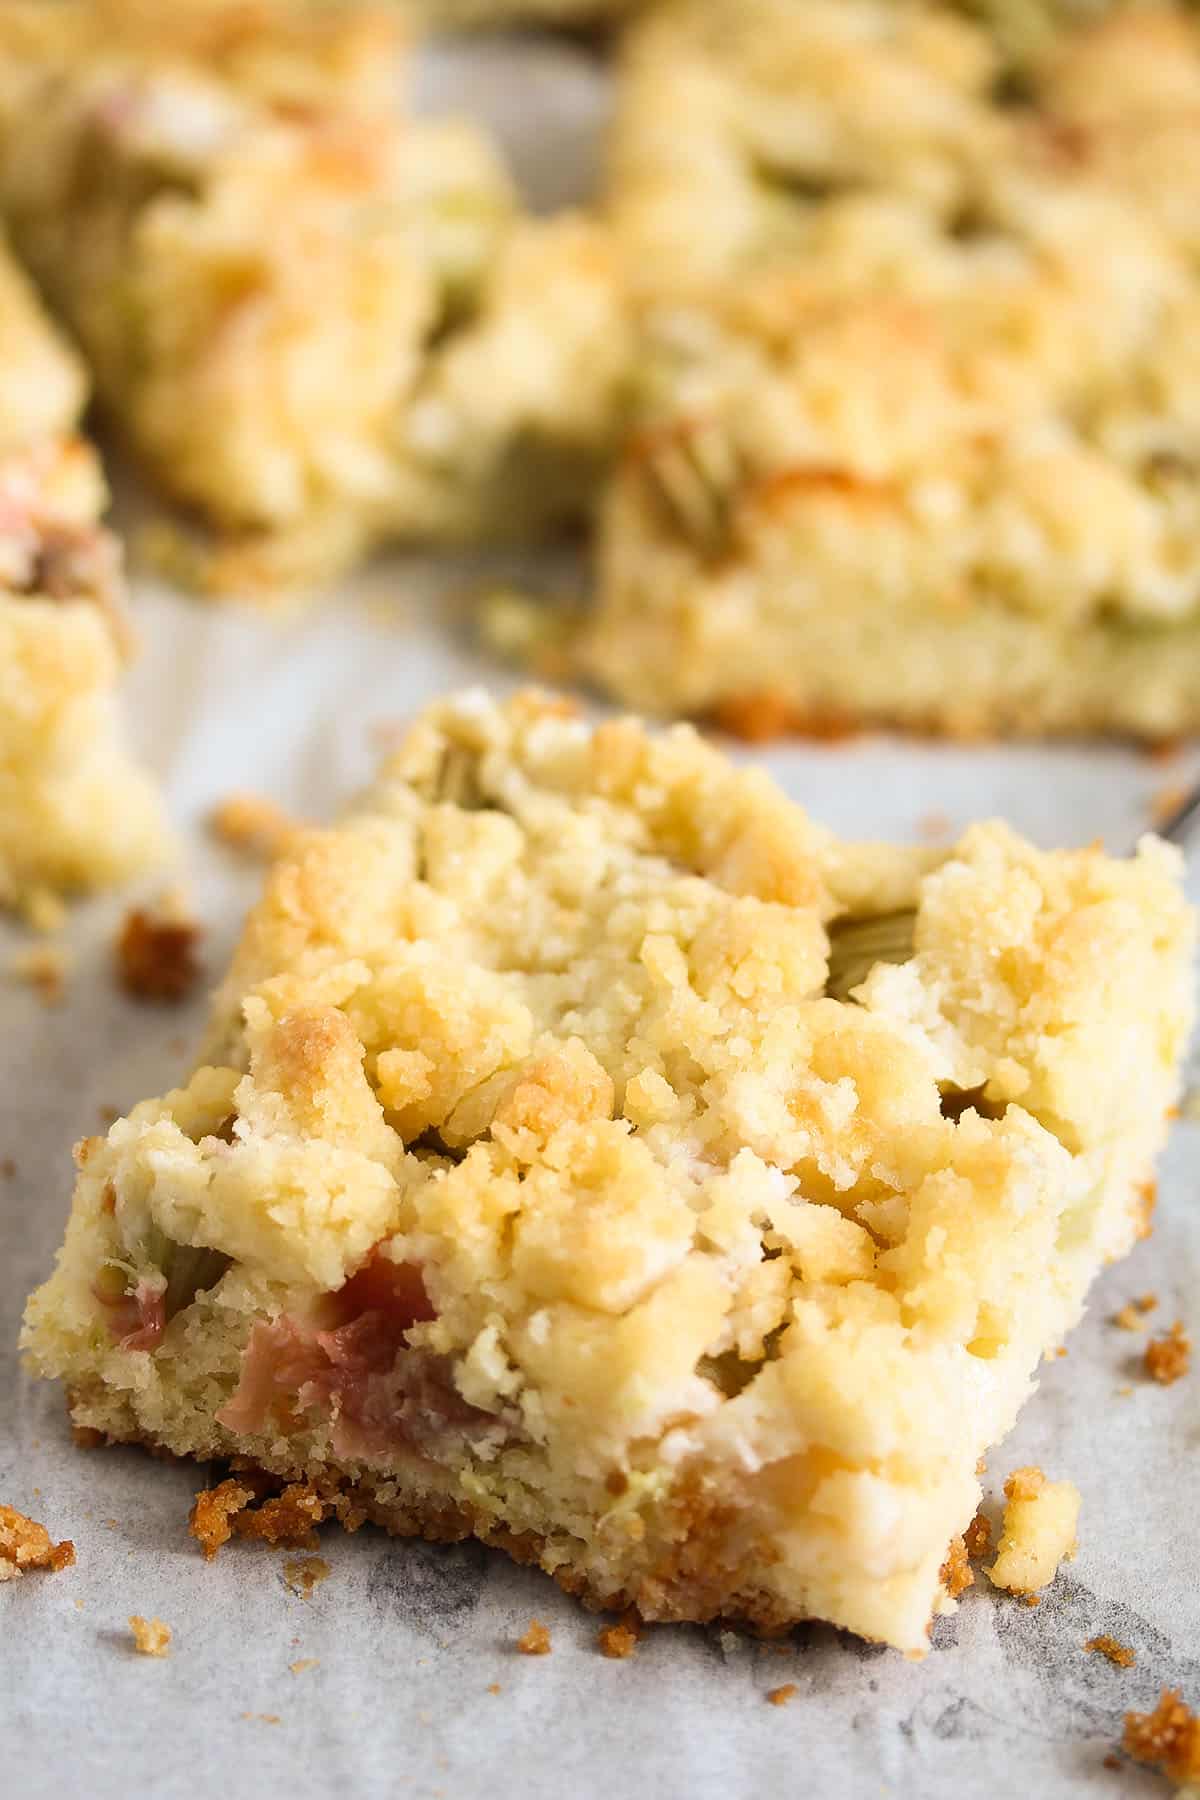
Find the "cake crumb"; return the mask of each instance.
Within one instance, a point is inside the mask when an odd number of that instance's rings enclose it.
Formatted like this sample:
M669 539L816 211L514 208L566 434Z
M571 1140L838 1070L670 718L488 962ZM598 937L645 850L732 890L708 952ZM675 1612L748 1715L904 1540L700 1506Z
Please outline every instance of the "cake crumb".
M271 1725L277 1725L281 1723L281 1716L269 1713L258 1713L246 1711L239 1715L241 1719L245 1720L265 1723Z
M1119 1757L1110 1752L1103 1759L1103 1767L1109 1770L1115 1771L1121 1769L1122 1765Z
M155 912L135 907L126 914L116 945L116 961L119 984L132 997L154 1003L176 1004L184 1001L201 975L201 968L195 952L201 929L195 921L166 910Z
M963 1536L957 1536L950 1541L947 1557L939 1572L941 1581L951 1599L957 1599L961 1593L974 1584L975 1576L969 1565L966 1544Z
M291 1673L297 1675L309 1669L319 1667L319 1658L303 1658L292 1662L288 1666Z
M233 1479L227 1479L214 1488L201 1491L197 1496L189 1515L189 1532L200 1544L206 1560L212 1560L233 1534L231 1520L250 1504L254 1497L252 1489Z
M1176 1320L1167 1332L1149 1342L1144 1353L1145 1372L1160 1385L1170 1385L1187 1374L1190 1368L1191 1340L1181 1320Z
M1137 1186L1134 1212L1136 1235L1140 1241L1151 1236L1153 1231L1153 1219L1157 1203L1157 1185L1156 1180L1150 1179Z
M11 974L32 987L41 1003L47 1007L58 1006L64 997L66 979L70 966L68 955L63 948L52 945L39 945L19 952L10 963Z
M234 792L225 797L211 812L208 823L212 835L225 845L255 859L272 862L278 857L298 830L302 829L301 823L270 799L250 793Z
M786 1683L768 1691L766 1698L771 1705L779 1707L786 1705L799 1691L796 1683Z
M43 1525L6 1504L0 1504L0 1583L15 1578L32 1569L60 1572L75 1563L74 1541L64 1540L55 1544Z
M328 1579L332 1571L329 1563L321 1557L312 1556L301 1558L292 1558L285 1561L283 1573L286 1585L303 1599L307 1601L318 1586Z
M726 735L745 743L758 744L789 736L805 738L823 742L840 742L859 735L859 730L843 716L795 707L780 691L767 689L727 697L718 704L712 716L715 727Z
M1039 1593L1031 1591L1022 1592L1017 1595L1021 1603L1030 1608L1036 1607L1040 1604L1041 1596Z
M495 1695L499 1695L502 1691L501 1683L496 1682L489 1684L486 1691L490 1694Z
M1200 1780L1200 1717L1182 1702L1179 1690L1163 1691L1154 1713L1126 1712L1122 1748L1134 1760L1159 1768L1173 1782L1182 1785Z
M1101 1654L1116 1667L1125 1668L1133 1666L1136 1660L1135 1652L1108 1634L1101 1634L1088 1640L1084 1646L1085 1652Z
M172 1636L172 1630L166 1623L156 1617L149 1620L140 1615L130 1615L128 1622L137 1652L144 1656L161 1658L167 1656Z
M627 1659L634 1654L641 1635L641 1621L635 1613L627 1612L619 1621L598 1631L597 1641L602 1654L611 1659Z
M1006 1506L996 1561L987 1572L993 1585L1022 1596L1034 1594L1052 1581L1061 1561L1074 1555L1080 1500L1078 1489L1070 1482L1049 1482L1041 1469L1031 1465L1015 1470L1005 1483Z
M1145 1314L1151 1312L1156 1309L1159 1303L1157 1293L1147 1292L1135 1298L1134 1304L1139 1312Z
M233 1533L240 1537L269 1544L308 1549L315 1548L318 1542L314 1528L326 1517L326 1506L311 1484L300 1482L287 1485L279 1495L265 1499L255 1510L239 1509L230 1520Z
M552 1648L550 1633L546 1626L535 1618L531 1620L526 1632L517 1640L516 1647L519 1653L528 1656L538 1656L549 1654Z
M1112 1317L1112 1323L1118 1328L1128 1332L1141 1332L1146 1328L1143 1316L1133 1303L1129 1302L1120 1308Z

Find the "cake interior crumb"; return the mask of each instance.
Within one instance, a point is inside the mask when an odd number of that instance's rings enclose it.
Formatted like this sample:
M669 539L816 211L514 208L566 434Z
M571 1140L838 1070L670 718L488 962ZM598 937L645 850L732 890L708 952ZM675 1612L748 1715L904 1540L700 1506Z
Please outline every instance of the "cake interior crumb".
M171 1627L157 1617L149 1619L137 1614L130 1616L128 1622L133 1638L136 1651L144 1656L161 1658L167 1656L172 1637Z

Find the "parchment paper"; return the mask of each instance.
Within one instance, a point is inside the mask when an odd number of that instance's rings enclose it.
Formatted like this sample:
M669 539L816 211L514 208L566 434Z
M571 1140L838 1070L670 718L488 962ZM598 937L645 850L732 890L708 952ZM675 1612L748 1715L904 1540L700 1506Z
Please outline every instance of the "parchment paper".
M1164 1162L1156 1234L1098 1284L1089 1316L990 1465L989 1488L1029 1460L1083 1489L1079 1554L1033 1610L978 1584L938 1627L922 1665L814 1626L773 1647L712 1629L651 1629L630 1662L607 1661L596 1649L597 1622L540 1576L474 1546L445 1549L329 1533L321 1546L332 1572L306 1601L287 1586L284 1555L236 1544L207 1566L184 1530L188 1506L204 1475L127 1451L81 1452L70 1445L61 1393L20 1373L13 1348L25 1293L47 1273L69 1203L72 1141L185 1073L204 1008L202 995L179 1012L138 1007L115 991L109 946L129 895L80 907L65 935L75 960L62 1006L52 1012L11 978L0 982L0 1152L18 1171L0 1184L0 1496L77 1543L77 1567L0 1588L0 1793L16 1797L326 1796L678 1796L693 1800L781 1795L1029 1797L1162 1792L1155 1776L1103 1768L1126 1706L1151 1707L1165 1684L1200 1702L1200 1592L1195 1549L1200 1480L1200 1376L1158 1389L1136 1370L1144 1340L1113 1328L1112 1311L1146 1289L1160 1294L1156 1329L1180 1315L1200 1335L1196 1125L1180 1122ZM141 578L135 601L145 649L127 693L138 741L168 787L215 981L260 875L207 840L201 821L222 794L251 787L310 817L327 817L372 769L374 730L451 686L514 681L472 646L456 597L474 578L464 561L393 557L309 612L283 619L203 607ZM1164 764L1118 748L954 749L868 738L837 747L786 745L763 757L786 789L841 832L913 838L939 813L952 831L979 814L1002 814L1045 845L1103 838L1123 850L1147 824L1153 794L1198 772L1195 755ZM593 164L605 84L585 51L533 41L438 55L427 67L426 92L441 105L458 94L501 126L544 203L559 203ZM166 1660L136 1656L125 1621L134 1612L166 1619L175 1634ZM514 1653L514 1641L535 1615L551 1628L553 1653L534 1660ZM1138 1664L1123 1672L1082 1646L1100 1632L1133 1646ZM0 926L0 970L29 939ZM798 1692L778 1708L765 1695L786 1682Z

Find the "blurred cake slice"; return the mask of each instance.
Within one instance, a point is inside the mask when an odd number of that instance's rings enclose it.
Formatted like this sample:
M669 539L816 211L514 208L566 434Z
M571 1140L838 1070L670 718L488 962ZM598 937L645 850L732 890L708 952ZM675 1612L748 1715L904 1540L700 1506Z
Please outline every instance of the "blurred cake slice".
M0 906L22 908L36 917L45 894L101 886L127 878L166 855L167 833L157 789L125 749L118 713L117 684L129 651L118 545L98 521L107 497L98 459L74 431L87 389L82 367L44 315L31 286L0 244Z
M978 1458L1011 1427L1040 1361L1078 1317L1090 1279L1145 1231L1148 1190L1190 1017L1191 924L1174 851L1149 839L1132 860L1034 849L1000 824L980 825L942 854L837 842L758 773L737 769L684 726L654 738L629 719L590 729L558 701L526 695L503 707L472 693L431 708L340 827L297 839L274 867L216 1001L206 1058L185 1088L146 1102L78 1150L79 1182L57 1271L29 1302L23 1343L36 1370L65 1381L78 1427L202 1459L238 1456L401 1534L482 1539L542 1568L594 1606L635 1606L646 1619L742 1618L771 1629L813 1616L915 1652L948 1597L941 1570L979 1501Z

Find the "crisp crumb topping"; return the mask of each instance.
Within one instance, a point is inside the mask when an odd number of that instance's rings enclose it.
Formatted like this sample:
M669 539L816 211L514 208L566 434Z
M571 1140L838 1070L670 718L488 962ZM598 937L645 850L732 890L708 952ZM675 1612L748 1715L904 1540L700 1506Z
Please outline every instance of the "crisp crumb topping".
M213 810L209 818L209 827L214 837L227 846L251 857L270 862L281 853L301 826L300 822L271 800L249 793L234 793L227 796Z
M958 1536L950 1541L947 1557L940 1570L940 1577L950 1599L957 1599L960 1594L974 1584L974 1575L969 1565L967 1549L964 1537Z
M1084 1646L1085 1652L1102 1654L1109 1662L1118 1667L1125 1668L1133 1666L1136 1660L1135 1652L1108 1634L1102 1634L1089 1639Z
M641 1633L641 1622L636 1614L629 1612L624 1615L621 1620L600 1630L597 1639L600 1650L607 1657L614 1659L626 1659L634 1655Z
M1182 1701L1178 1690L1165 1689L1154 1712L1147 1714L1130 1711L1125 1716L1122 1749L1135 1760L1159 1768L1173 1782L1182 1785L1200 1780L1200 1716L1192 1712Z
M1144 1365L1146 1373L1161 1385L1171 1385L1189 1372L1192 1344L1181 1320L1176 1320L1167 1332L1149 1342L1144 1353Z
M155 914L136 907L127 913L116 946L117 973L121 987L134 998L159 1003L178 1003L186 998L199 978L202 971L195 953L201 927L191 920Z
M536 1619L532 1619L526 1631L516 1642L516 1648L521 1654L529 1656L539 1656L549 1654L552 1648L550 1633L546 1626Z
M33 1568L57 1573L75 1563L75 1549L71 1539L54 1543L43 1525L9 1506L0 1504L0 1582L16 1578Z
M167 1655L172 1636L172 1630L166 1623L156 1617L149 1620L140 1615L131 1615L128 1621L137 1652L145 1656L162 1658Z

